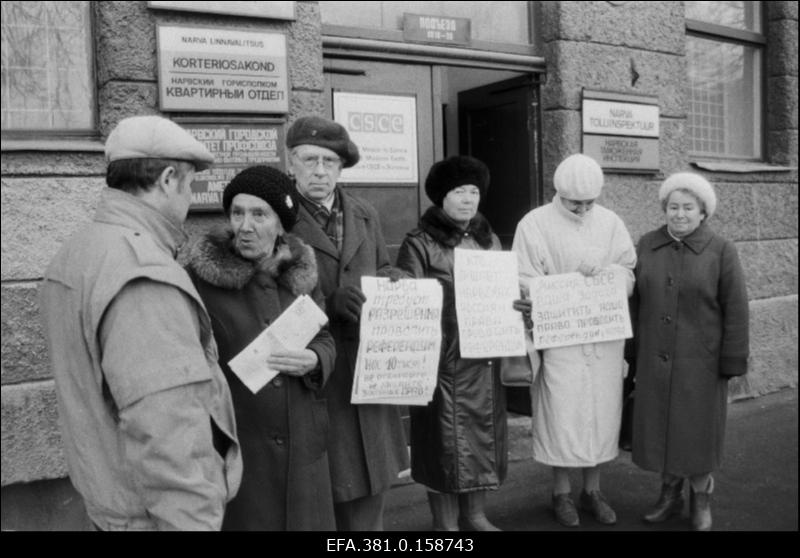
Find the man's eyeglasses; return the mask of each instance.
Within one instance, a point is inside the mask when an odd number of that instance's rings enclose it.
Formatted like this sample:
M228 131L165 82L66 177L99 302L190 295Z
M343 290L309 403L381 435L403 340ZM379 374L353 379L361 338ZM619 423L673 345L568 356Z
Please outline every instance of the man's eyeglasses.
M341 163L341 159L337 157L305 155L307 156L299 156L298 159L305 168L309 170L314 170L321 163L326 170L331 170L338 169Z

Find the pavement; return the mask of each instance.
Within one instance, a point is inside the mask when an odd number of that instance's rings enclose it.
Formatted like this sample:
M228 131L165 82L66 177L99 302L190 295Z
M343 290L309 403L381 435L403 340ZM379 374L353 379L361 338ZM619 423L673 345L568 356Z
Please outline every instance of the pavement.
M729 403L725 450L721 469L715 473L715 489L712 499L713 531L798 531L798 397L796 387L756 398ZM630 453L622 450L615 460L601 466L601 489L617 513L618 521L615 526L603 526L581 512L581 527L567 528L555 523L550 504L552 475L549 467L535 462L531 457L530 418L515 416L510 419L510 461L507 479L498 491L489 492L487 499L487 517L503 531L597 532L602 531L689 531L688 500L682 516L658 525L645 524L639 517L656 501L660 488L659 474L641 470L632 463ZM390 490L384 517L386 531L428 531L431 527L431 517L424 487L409 479ZM581 486L580 472L572 475L573 497L577 500Z

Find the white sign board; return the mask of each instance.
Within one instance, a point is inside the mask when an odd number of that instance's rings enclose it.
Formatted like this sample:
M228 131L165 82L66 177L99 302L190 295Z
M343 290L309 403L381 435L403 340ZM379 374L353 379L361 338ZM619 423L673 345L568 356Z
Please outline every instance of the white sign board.
M353 404L425 405L431 401L437 382L441 343L442 287L435 279L401 280L394 282L384 278L362 277L362 290L366 297L361 313L360 324L360 337L351 398Z
M583 108L582 113L584 133L631 136L636 137L659 137L659 107L655 105L649 105L589 99L583 99Z
M199 27L182 27L158 25L159 105L162 111L288 113L287 47L285 34Z
M521 313L513 309L513 300L520 298L520 293L517 258L515 253L506 251L470 250L455 248L454 285L461 358L487 358L505 356L521 356L526 354L524 328Z
M621 271L609 268L592 277L586 277L578 272L532 278L529 283L530 297L532 302L533 344L538 349L624 339L632 336L632 332L625 285L625 277Z
M358 164L342 171L340 181L346 183L383 184L390 183L418 183L418 173L416 106L416 98L412 96L399 96L333 91L333 115L335 120L347 129L351 139L358 147L361 159Z

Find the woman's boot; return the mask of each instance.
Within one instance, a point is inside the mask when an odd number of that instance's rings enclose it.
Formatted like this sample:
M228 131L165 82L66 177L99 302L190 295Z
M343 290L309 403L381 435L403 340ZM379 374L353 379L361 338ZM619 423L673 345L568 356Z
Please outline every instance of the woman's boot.
M643 516L644 521L651 523L659 523L665 521L671 517L681 513L684 505L683 490L684 479L680 478L671 483L666 483L662 484L661 493L657 502L652 509Z
M458 495L454 494L430 492L429 490L428 495L428 499L433 517L433 531L458 531L459 504Z
M460 510L459 525L463 531L502 531L489 521L485 514L485 505L486 491L478 491L459 495L459 506Z
M712 526L712 518L710 506L711 500L711 494L714 488L714 484L713 477L709 477L709 479L706 491L695 491L693 487L690 487L690 501L691 521L693 530L698 531L710 531Z

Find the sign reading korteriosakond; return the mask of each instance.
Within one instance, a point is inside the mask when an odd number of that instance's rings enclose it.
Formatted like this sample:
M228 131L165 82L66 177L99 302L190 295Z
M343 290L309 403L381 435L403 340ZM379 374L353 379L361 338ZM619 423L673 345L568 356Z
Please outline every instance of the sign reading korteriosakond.
M208 113L221 112L288 113L287 47L285 34L213 28L158 25L159 105L161 110L191 111Z

